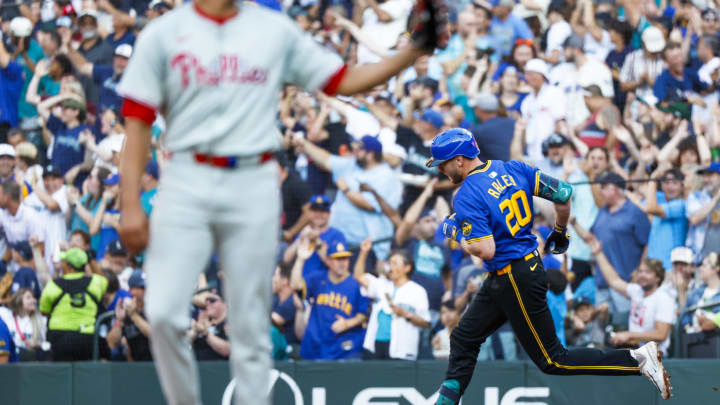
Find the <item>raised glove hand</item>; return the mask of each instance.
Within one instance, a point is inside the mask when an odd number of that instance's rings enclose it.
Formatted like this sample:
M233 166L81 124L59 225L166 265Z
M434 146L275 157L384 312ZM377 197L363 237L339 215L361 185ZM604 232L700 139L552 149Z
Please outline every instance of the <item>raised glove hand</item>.
M567 231L567 228L560 228L556 225L546 240L544 250L545 253L551 252L554 254L560 254L564 253L568 249L570 236Z
M460 242L460 238L462 237L462 233L460 231L460 226L455 218L455 214L452 214L444 219L442 223L442 231L445 238L456 240L458 242Z
M432 52L437 48L442 49L446 48L450 37L450 33L448 25L448 7L444 0L417 0L416 4L411 15L411 41L416 48L424 50L428 52Z

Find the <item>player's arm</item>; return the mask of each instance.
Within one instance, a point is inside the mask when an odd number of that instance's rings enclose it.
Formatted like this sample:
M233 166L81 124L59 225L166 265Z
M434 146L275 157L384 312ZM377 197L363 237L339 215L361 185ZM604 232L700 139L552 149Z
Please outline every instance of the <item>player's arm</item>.
M337 88L337 93L344 95L353 95L367 91L378 85L386 82L397 73L411 65L418 58L428 52L417 49L412 46L408 46L395 54L376 63L348 67Z
M490 238L474 241L467 241L464 239L462 240L461 245L465 251L474 256L476 256L484 260L490 260L494 257L495 251L496 246L494 240L491 236Z

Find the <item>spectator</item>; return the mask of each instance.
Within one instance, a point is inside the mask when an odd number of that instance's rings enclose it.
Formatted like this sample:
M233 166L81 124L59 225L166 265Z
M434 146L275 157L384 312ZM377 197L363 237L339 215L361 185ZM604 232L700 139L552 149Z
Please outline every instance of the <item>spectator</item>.
M44 242L45 256L51 275L55 275L55 267L53 263L53 257L57 250L60 242L66 240L67 230L66 219L69 208L69 204L67 198L67 189L65 185L61 174L55 166L51 164L45 167L42 178L42 185L38 180L32 185L33 193L27 198L23 200L23 204L27 207L40 213L40 219L45 228ZM44 239L41 236L39 240Z
M10 43L16 48L12 56L15 62L23 68L23 86L18 98L18 113L20 122L33 118L37 113L35 107L26 102L26 92L34 70L35 64L44 57L42 49L36 41L31 37L32 29L32 24L30 20L24 17L16 17L11 20L9 29Z
M110 270L116 275L122 289L129 289L129 280L135 270L129 265L129 257L127 252L119 239L116 239L107 246L106 253L100 261L101 268Z
M107 280L99 275L85 276L84 270L88 260L87 254L79 248L72 248L60 254L62 270L62 276L48 282L41 295L39 308L41 312L49 317L47 339L51 344L54 361L70 361L89 360L92 354L94 326L101 304L101 300L107 288Z
M695 255L690 248L684 246L680 246L673 249L670 256L670 260L672 264L672 271L666 276L663 287L667 289L670 294L676 298L677 308L684 308L688 297L689 293L699 287L698 282L695 277Z
M500 107L497 97L489 93L481 93L472 100L472 104L476 117L480 119L481 124L472 129L473 134L478 145L482 145L480 159L484 161L491 160L499 160L506 161L510 159L510 147L513 137L514 132L515 120L511 118L499 116L498 111ZM507 72L515 72L514 69L507 69Z
M644 250L647 244L650 230L650 224L645 213L625 196L625 180L614 172L607 172L597 180L601 185L604 204L600 209L591 231L601 242L604 254L617 272L618 277L623 283L627 283L631 278L631 274L640 264ZM596 303L610 302L610 309L613 313L626 314L630 311L630 302L627 293L609 288L609 282L604 278L605 272L598 272L596 282L598 287Z
M565 321L568 311L565 295L565 290L567 286L567 279L560 269L546 268L547 285L548 284L546 293L548 304L553 321L556 333L560 342L567 348L565 336Z
M433 350L433 358L440 360L445 360L449 358L450 352L450 335L459 322L462 314L459 310L457 310L452 300L448 300L443 302L441 306L440 321L443 327L444 328L436 333L432 340Z
M273 302L271 316L272 323L285 337L287 344L300 344L300 336L297 335L295 329L295 321L297 309L295 305L296 293L290 286L290 282L292 266L281 262L276 269L273 275L272 282Z
M38 113L47 130L43 131L45 143L51 145L52 153L50 157L50 161L60 175L64 176L72 168L82 163L85 159L85 152L84 141L89 137L90 131L89 127L83 124L86 112L86 104L74 94L61 94L47 99L38 105ZM58 104L62 104L62 112L59 118L50 111Z
M566 328L567 343L568 347L590 347L604 349L605 345L605 324L607 317L607 303L597 308L596 308L589 297L581 296L573 300L573 311L571 315L568 319L569 328Z
M516 133L513 139L516 147L511 158L518 159L526 155L530 161L538 161L542 159L541 145L551 134L555 132L556 122L565 119L565 97L561 90L547 82L549 75L549 69L545 62L539 59L532 59L526 63L524 68L527 81L532 91L523 101L521 107L522 120L524 124L516 124L515 129Z
M114 50L114 56L112 64L95 64L85 59L81 53L77 52L69 52L70 59L78 73L92 79L99 90L98 99L98 112L100 114L109 109L120 111L122 104L122 98L116 93L115 89L120 82L123 73L127 65L133 49L131 44L122 42L116 45L111 45Z
M32 184L36 178L41 178L42 174L42 167L37 163L38 153L37 147L32 143L25 141L21 141L16 146L16 163L14 176L16 176L18 182L22 180L21 193L22 197L25 198L32 192L31 182Z
M548 22L549 26L547 30L547 36L544 60L551 65L556 65L562 58L564 54L563 49L563 45L567 38L572 35L572 29L570 25L567 21L567 15L570 10L568 5L564 0L558 1L551 1L547 11Z
M103 297L103 306L108 311L113 311L123 302L125 298L132 298L130 292L125 289L120 288L120 284L117 277L113 271L104 268L103 273L104 277L108 280L108 286L105 294Z
M360 192L360 184L366 184L372 187L392 208L397 209L401 200L402 187L397 177L388 164L382 161L382 146L378 140L371 136L365 136L355 148L353 157L342 157L331 154L303 138L297 138L295 142L317 166L331 173L339 191L331 210L330 225L343 233L349 245L358 245L368 237L374 240L386 238L392 235L392 224L388 218L383 216L378 202L370 192ZM389 243L378 243L372 247L378 259L386 259L389 253Z
M627 95L620 85L622 76L621 71L627 56L635 50L630 43L633 33L633 29L628 22L611 19L607 26L614 48L608 54L605 60L612 74L613 82L614 96L612 102L620 111L624 111Z
M303 212L303 207L310 198L311 194L309 186L302 180L298 174L290 164L286 155L283 153L278 156L278 161L280 168L281 191L283 202L283 209L281 217L283 232L283 240L286 242L291 242L296 234L305 226L306 222L301 220L301 216Z
M58 54L49 59L45 59L38 62L36 66L32 79L28 86L26 97L26 102L36 107L42 100L60 94L62 80L75 80L73 73L73 67L69 58L64 54Z
M7 243L13 243L21 241L27 241L30 237L35 236L39 242L45 241L45 234L46 224L43 223L44 218L39 214L28 206L22 203L21 189L16 182L8 181L4 181L0 187L0 221Z
M351 254L342 243L335 243L328 248L329 272L315 272L306 278L302 276L303 261L308 259L313 252L305 246L298 248L298 258L292 270L291 287L295 290L305 289L308 298L312 303L312 310L302 339L300 354L304 359L313 360L348 359L362 357L362 344L365 334L365 330L362 325L367 319L369 300L361 295L359 283L350 275L349 267Z
M18 125L19 121L18 106L18 102L22 93L23 83L23 70L22 66L12 60L11 55L5 47L4 41L0 40L0 109L3 113L0 117L0 139L5 138L9 129Z
M661 164L650 177L654 179L658 179L662 187L662 191L657 192L657 184L654 180L648 183L647 199L642 209L653 218L648 243L647 257L660 260L666 270L672 269L671 257L670 252L676 247L682 246L686 240L688 225L686 214L686 203L683 197L683 181L684 177L680 169L673 169L665 170L665 166Z
M159 166L156 161L150 160L147 164L144 174L141 177L141 185L142 189L141 200L141 204L145 213L149 216L151 215L155 203L160 172Z
M16 156L15 148L11 145L4 143L0 145L0 182L4 182L13 178L13 171L15 164L15 154Z
M490 47L489 38L486 30L482 30L478 25L477 14L469 10L464 10L458 14L457 21L457 32L453 34L449 41L446 49L437 54L437 59L441 63L444 75L447 78L449 95L452 100L461 95L462 91L460 81L465 71L468 67L466 61L471 52L475 52L475 48L486 49Z
M110 243L119 239L119 235L117 231L119 227L120 213L120 201L118 197L120 177L118 173L103 180L105 186L99 206L89 226L89 232L91 236L99 235L99 240L97 250L97 257L99 261L104 257L106 250Z
M521 117L521 105L528 93L524 91L520 91L520 71L514 66L508 66L499 77L499 89L497 96L499 102L503 107L509 118L516 120ZM523 84L523 88L526 88L525 84ZM474 114L478 114L477 109Z
M703 284L690 292L686 304L681 312L682 316L680 322L687 332L697 332L703 329L703 318L708 319L712 319L716 314L720 312L720 306L706 309L704 308L695 308L714 303L720 303L720 255L716 252L711 252L703 261L699 269L699 279ZM695 307L694 311L687 312Z
M361 17L361 34L383 49L389 49L395 45L399 36L405 31L409 14L412 9L413 3L408 0L390 0L379 2L376 0L366 0L355 4L357 15ZM365 46L360 44L357 51L358 55L358 64L377 62L381 55L377 55Z
M44 354L49 348L46 338L47 330L47 319L39 313L37 306L37 301L31 290L26 288L22 288L14 292L8 307L0 307L0 318L7 326L14 343L20 361L24 361L41 360L45 358Z
M686 211L690 226L686 243L697 255L696 262L702 260L710 250L719 245L711 245L705 246L706 242L707 232L711 223L711 214L719 208L718 204L720 201L720 163L712 163L706 168L699 170L698 173L702 175L703 181L703 188L693 193L688 196Z
M661 262L655 259L643 259L638 267L635 276L636 282L629 283L623 280L603 252L603 244L596 239L589 243L598 263L598 267L611 288L631 300L632 302L628 331L616 332L611 336L610 342L617 347L637 346L649 341L657 342L660 350L666 355L670 342L670 334L671 326L675 320L676 307L672 298L664 289L659 288L663 281L665 273Z
M610 71L603 62L587 56L584 50L584 39L576 34L567 38L563 45L566 63L556 66L550 73L550 82L556 84L565 94L567 124L573 128L582 127L584 122L590 116L584 101L584 88L594 84L600 88L602 96L610 98L614 96Z
M86 181L85 189L87 191L81 196L76 188L69 188L67 194L68 202L73 211L70 231L80 230L88 233L94 217L100 208L105 190L104 180L110 176L110 172L107 168L101 167L97 167L92 169ZM100 234L92 235L91 244L92 249L97 250L100 244Z
M611 97L604 94L598 85L593 84L584 88L583 92L584 96L584 102L590 115L586 121L577 127L578 136L581 141L589 147L605 147L611 151L616 145L616 140L611 133L613 129L620 124L621 117L620 112L612 103Z
M620 87L623 91L634 94L634 99L639 99L652 104L658 101L654 95L653 89L656 79L661 73L665 67L665 63L661 57L661 52L665 48L666 42L662 32L658 28L650 26L642 32L642 49L638 49L632 52L627 55L623 64L620 75ZM634 106L635 116L637 113L637 106Z
M309 220L309 224L286 250L283 259L286 264L292 264L295 260L298 247L301 243L309 243L309 248L313 250L313 254L305 263L303 269L303 277L317 271L327 271L328 267L325 263L326 257L327 247L337 242L346 243L344 235L338 229L334 228L329 225L331 204L327 197L318 195L310 198L308 214Z
M656 79L653 86L653 93L657 101L674 100L680 100L688 98L693 91L698 91L704 87L700 84L696 72L690 70L685 67L685 57L680 45L676 44L669 44L664 51L664 58L667 66Z
M363 346L367 353L367 358L385 360L394 359L417 360L421 329L430 328L430 318L428 298L424 288L410 279L413 269L413 265L408 254L403 251L394 251L389 257L387 274L378 277L365 272L365 263L373 242L369 239L362 242L358 259L355 264L354 277L363 289L362 294L374 301Z
M545 158L535 162L538 168L544 172L556 178L562 179L568 176L564 173L566 160L575 160L575 151L572 142L566 137L558 133L554 133L546 138L542 145L542 150Z
M227 308L223 298L218 289L212 289L205 299L205 306L199 314L197 320L192 320L191 338L195 355L198 360L228 360L230 355L230 345L227 330L226 322Z
M28 241L20 241L15 243L11 243L9 246L13 263L17 266L13 279L13 283L10 292L15 293L22 289L26 289L32 292L35 299L39 298L41 294L41 287L50 279L44 266L36 272L35 267L35 261L43 262L42 254L35 260L32 247ZM39 278L45 283L40 283Z
M493 17L490 27L490 33L492 47L499 56L509 55L513 45L518 39L530 40L534 39L527 22L511 13L515 5L515 0L501 0L493 3L492 13Z
M122 338L127 344L125 353L127 361L152 361L152 356L150 346L151 330L144 311L145 281L146 275L140 270L135 270L129 280L129 291L132 298L126 298L119 302L115 309L115 321L112 328L108 333L107 338L108 346L112 349L116 349L120 344Z

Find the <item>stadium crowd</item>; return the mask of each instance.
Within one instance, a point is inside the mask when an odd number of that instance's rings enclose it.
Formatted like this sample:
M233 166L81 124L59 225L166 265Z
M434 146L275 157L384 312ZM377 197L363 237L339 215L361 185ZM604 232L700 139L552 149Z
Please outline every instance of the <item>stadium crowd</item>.
M280 249L272 280L273 307L270 315L275 359L446 359L449 354L449 335L487 276L481 259L468 256L457 242L444 240L438 226L452 211L453 184L427 165L432 137L446 129L461 126L474 134L484 160L522 160L574 185L570 248L566 254L542 258L548 280L547 299L559 339L568 347L632 347L655 340L667 356L681 336L717 336L720 317L720 281L720 111L718 85L720 70L720 6L713 0L449 0L452 36L447 48L421 58L405 71L359 98L329 97L287 84L278 98L277 133L266 134L283 138L286 149L274 155L281 168L283 211ZM184 2L166 0L1 0L0 57L0 254L0 362L91 360L94 335L98 334L100 357L116 361L151 361L151 334L144 312L145 276L142 255L131 256L119 240L118 164L125 136L121 97L115 92L142 28ZM268 7L284 13L325 48L342 56L348 65L372 63L408 44L407 27L413 0L257 0L241 7ZM227 359L230 353L221 280L223 267L213 258L197 285L187 335L199 360ZM163 146L164 123L160 115L153 126L152 158L143 177L142 205L149 216L168 153ZM481 348L480 359L525 359L508 325L503 325ZM552 206L536 198L533 219L540 252L554 222ZM524 218L508 216L508 226L529 222L527 208Z

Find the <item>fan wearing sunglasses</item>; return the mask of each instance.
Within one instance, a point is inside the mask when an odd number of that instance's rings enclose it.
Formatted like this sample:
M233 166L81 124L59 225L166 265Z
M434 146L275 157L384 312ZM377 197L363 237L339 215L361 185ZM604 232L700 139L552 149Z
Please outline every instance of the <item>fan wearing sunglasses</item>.
M228 360L230 352L230 346L226 329L226 304L221 295L217 289L213 289L205 296L205 306L199 314L196 320L192 320L191 338L193 349L198 360Z

